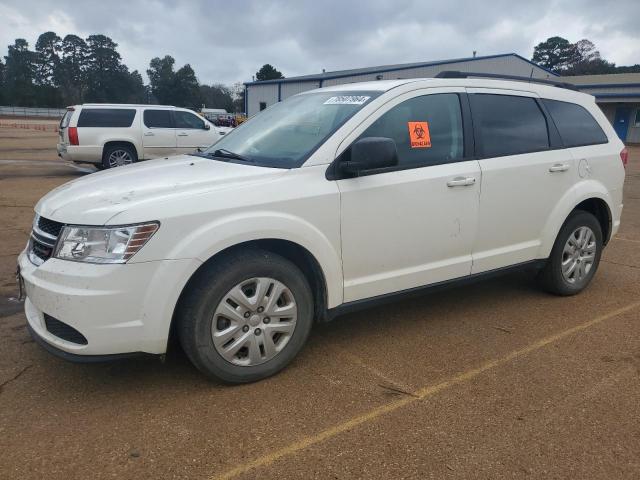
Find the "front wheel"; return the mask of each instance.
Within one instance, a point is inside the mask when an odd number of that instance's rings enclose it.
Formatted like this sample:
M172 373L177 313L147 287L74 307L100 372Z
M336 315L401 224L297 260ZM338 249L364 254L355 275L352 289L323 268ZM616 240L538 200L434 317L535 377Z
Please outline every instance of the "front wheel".
M555 242L550 256L545 266L539 275L540 282L544 289L554 294L566 296L579 293L590 283L598 267L603 247L603 236L600 224L594 215L588 212L577 210L571 214L561 229Z
M286 259L270 252L255 249L227 255L198 273L181 300L177 318L179 338L184 351L196 367L210 377L230 383L244 383L263 379L280 371L295 357L305 343L311 329L313 318L313 299L310 287L303 273L292 263Z

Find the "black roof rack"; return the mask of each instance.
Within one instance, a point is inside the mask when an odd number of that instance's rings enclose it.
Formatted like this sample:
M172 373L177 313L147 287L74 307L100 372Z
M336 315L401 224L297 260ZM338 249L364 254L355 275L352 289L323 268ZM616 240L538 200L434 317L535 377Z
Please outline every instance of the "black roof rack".
M443 71L435 75L435 78L457 78L459 79L472 77L489 78L507 80L513 80L534 83L544 84L577 91L579 89L574 85L566 82L544 79L540 79L506 74L486 73L472 72L450 71Z

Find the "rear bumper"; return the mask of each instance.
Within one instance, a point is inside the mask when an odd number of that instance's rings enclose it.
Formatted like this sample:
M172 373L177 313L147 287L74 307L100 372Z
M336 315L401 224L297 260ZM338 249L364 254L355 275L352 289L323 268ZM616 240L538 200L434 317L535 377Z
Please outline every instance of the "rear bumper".
M58 156L65 160L78 162L101 163L102 159L103 148L100 146L93 146L67 145L59 143L58 142L57 147Z

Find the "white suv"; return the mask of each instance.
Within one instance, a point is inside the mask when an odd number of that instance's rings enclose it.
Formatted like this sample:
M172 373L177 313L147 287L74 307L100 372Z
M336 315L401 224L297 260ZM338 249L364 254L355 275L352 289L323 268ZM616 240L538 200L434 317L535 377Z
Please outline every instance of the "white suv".
M191 361L207 375L228 382L249 382L274 374L290 362L304 345L314 322L399 295L526 265L536 267L541 285L554 294L571 295L582 291L594 276L604 246L619 228L627 151L591 96L558 87L514 81L445 78L384 81L336 86L303 93L276 104L245 123L204 152L130 166L77 179L50 192L37 204L31 239L18 261L27 296L25 306L28 326L35 339L48 350L69 359L91 361L142 353L165 354L170 336L176 335Z
M57 146L58 155L63 159L81 163L94 163L100 168L111 168L129 164L137 161L191 152L209 147L217 141L226 132L191 110L169 106L113 104L85 104L69 107L59 124L59 142Z

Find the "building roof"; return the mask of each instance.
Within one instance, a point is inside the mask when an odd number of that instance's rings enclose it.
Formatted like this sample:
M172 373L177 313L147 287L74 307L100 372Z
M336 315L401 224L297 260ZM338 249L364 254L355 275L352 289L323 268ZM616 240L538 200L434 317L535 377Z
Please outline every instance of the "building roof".
M427 62L408 63L369 67L360 68L327 72L272 80L245 82L245 85L267 84L295 82L316 81L370 74L401 70L451 64L463 62L467 62L512 56L546 71L552 75L557 76L556 74L534 63L515 53L502 54L451 59Z
M561 80L581 86L590 85L596 85L601 86L609 84L617 85L640 84L640 73L621 73L619 74L608 74L590 75L568 76L563 76Z

